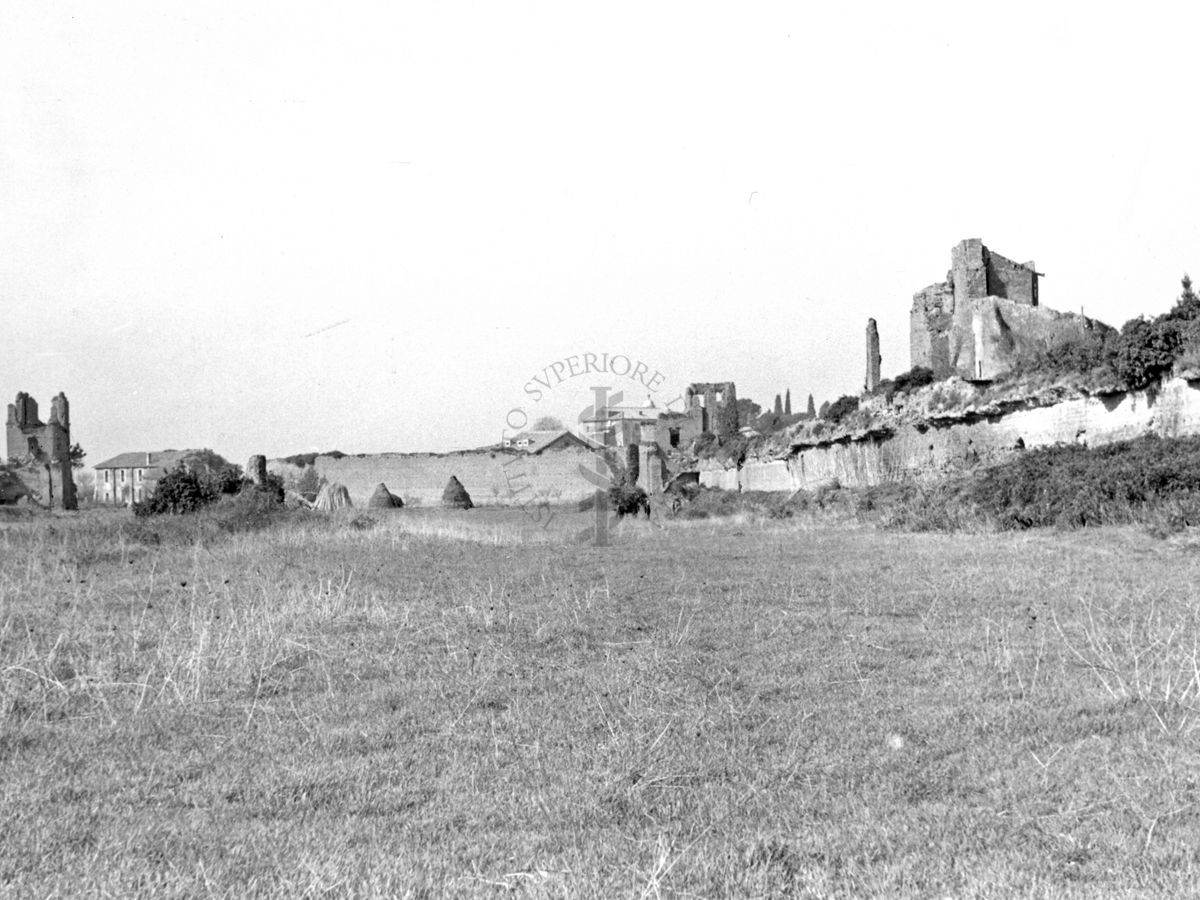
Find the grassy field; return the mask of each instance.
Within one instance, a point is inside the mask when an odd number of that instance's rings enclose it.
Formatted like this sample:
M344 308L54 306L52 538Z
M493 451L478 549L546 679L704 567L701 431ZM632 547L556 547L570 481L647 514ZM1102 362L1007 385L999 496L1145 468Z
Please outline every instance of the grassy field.
M750 518L624 525L603 549L574 540L591 516L564 513L545 531L514 513L397 511L384 514L294 515L265 530L227 533L207 520L134 521L126 512L0 519L0 896L223 897L1158 897L1196 895L1200 877L1200 631L1194 586L1200 582L1200 545L1190 531L1160 541L1135 528L987 535L908 534Z

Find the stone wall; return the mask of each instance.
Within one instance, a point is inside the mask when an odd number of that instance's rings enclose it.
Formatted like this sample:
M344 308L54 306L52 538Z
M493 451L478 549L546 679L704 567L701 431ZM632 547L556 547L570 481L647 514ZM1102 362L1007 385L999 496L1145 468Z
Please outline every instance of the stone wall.
M34 501L44 506L72 510L78 508L70 456L70 429L69 404L64 393L57 394L51 402L49 420L42 423L36 399L24 392L18 392L14 403L8 405L6 427L6 458Z
M934 284L914 294L910 317L910 365L930 368L939 379L954 375L973 380L989 380L1011 369L1021 352L1036 347L1044 347L1070 336L1080 336L1093 329L1109 327L1076 314L1051 311L1038 305L1038 274L1031 263L1018 264L988 249L978 238L961 241L951 252L952 263L947 282Z
M738 473L738 486L743 490L813 490L834 482L852 488L906 480L928 480L975 464L1001 461L1026 448L1074 442L1097 446L1150 434L1168 437L1200 434L1200 382L1173 378L1157 392L1141 391L1074 399L1051 406L1017 410L985 420L926 427L902 426L893 435L798 448L787 460L746 461ZM702 483L716 486L716 479L701 472Z
M910 318L910 366L930 368L939 377L945 377L953 371L950 361L950 337L954 307L953 287L947 282L932 284L914 295Z
M382 482L408 506L440 506L443 490L452 475L457 476L477 506L523 506L533 498L555 505L577 503L593 495L595 489L579 472L580 465L593 472L596 466L595 457L589 450L571 448L537 455L499 451L476 451L446 454L382 454L340 457L318 456L313 465L320 477L346 485L355 506L364 506L377 485ZM299 477L305 469L280 459L268 461L268 470L289 479Z

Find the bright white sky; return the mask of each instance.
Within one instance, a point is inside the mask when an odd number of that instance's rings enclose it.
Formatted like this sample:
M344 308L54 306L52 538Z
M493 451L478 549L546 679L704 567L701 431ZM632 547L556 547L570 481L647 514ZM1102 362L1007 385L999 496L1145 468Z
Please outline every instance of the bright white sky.
M1200 148L1196 94L1200 16L1195 5L1022 4L849 4L563 3L63 2L0 0L0 399L27 389L47 408L60 389L72 402L72 430L93 463L122 451L207 445L242 464L252 452L447 450L497 441L511 407L573 419L595 377L582 375L533 404L522 388L544 366L575 353L624 354L664 373L663 403L693 380L729 380L764 405L789 386L797 408L861 389L866 318L879 320L885 376L908 369L908 314L913 292L944 277L954 243L973 236L1016 261L1037 260L1045 306L1086 312L1114 324L1170 307L1185 269L1200 275ZM637 401L647 393L622 379L605 379Z

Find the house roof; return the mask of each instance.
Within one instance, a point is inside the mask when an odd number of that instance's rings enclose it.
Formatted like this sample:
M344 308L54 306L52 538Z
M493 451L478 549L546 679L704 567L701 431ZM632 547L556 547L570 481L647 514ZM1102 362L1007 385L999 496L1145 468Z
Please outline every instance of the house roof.
M528 446L521 448L530 454L538 454L548 449L562 449L572 446L591 448L590 444L572 432L566 430L536 431L531 430L520 433L509 439L509 444L514 447L522 440L528 441Z
M527 451L531 454L539 454L550 449L564 449L574 446L590 449L591 445L570 431L539 433L536 439L532 439Z
M126 452L94 465L93 469L150 468L170 469L196 451L188 450L169 450L167 451L150 451Z

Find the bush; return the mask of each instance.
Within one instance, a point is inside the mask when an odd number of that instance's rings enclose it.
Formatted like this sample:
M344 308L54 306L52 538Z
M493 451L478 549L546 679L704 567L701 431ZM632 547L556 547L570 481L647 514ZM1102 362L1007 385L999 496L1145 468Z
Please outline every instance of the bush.
M871 394L876 395L882 395L890 405L896 393L908 393L934 382L935 378L932 370L926 367L917 366L891 379L883 379Z
M609 496L610 506L617 512L618 516L634 515L643 510L648 517L650 513L649 499L646 491L635 485L622 482L609 487Z
M173 470L167 473L159 479L154 491L149 498L134 503L133 508L134 514L140 517L159 514L178 514L195 512L212 502L218 496L204 477L180 464Z
M1073 528L1163 519L1164 508L1177 511L1165 520L1188 522L1200 505L1200 437L1169 439L1146 437L1093 449L1070 444L1027 451L1010 461L929 487L909 487L885 517L885 524L916 530L958 530L972 524L1007 530L1051 526Z
M1161 379L1172 367L1177 357L1181 355L1183 347L1180 320L1165 317L1150 321L1141 318L1130 320L1122 328L1115 356L1115 367L1117 375L1132 389L1139 389Z
M194 513L224 498L245 495L257 495L257 499L246 501L267 504L283 504L284 488L282 477L269 472L263 487L255 487L249 479L243 477L238 467L229 465L213 471L199 471L187 468L182 463L159 479L152 494L146 499L133 504L134 516L143 517L151 515Z
M935 379L933 371L926 367L916 366L898 376L894 380L897 392L908 392L933 383Z
M844 395L832 403L829 407L824 416L828 420L835 423L839 423L859 408L859 398L856 396Z

